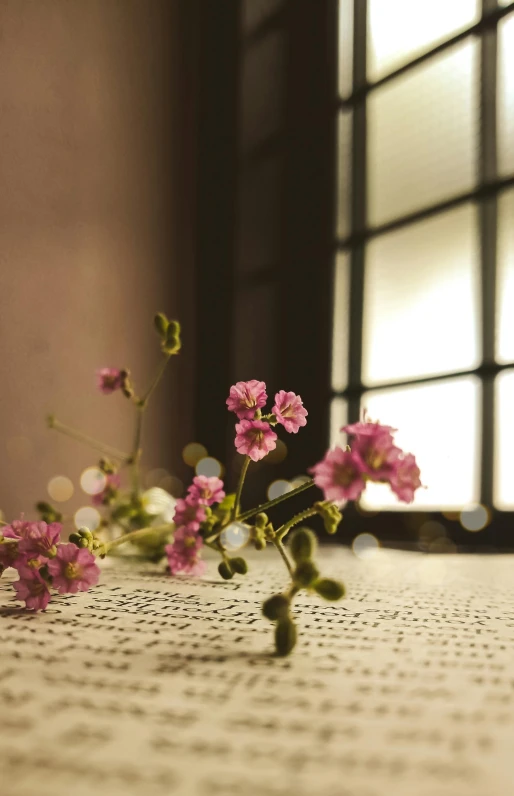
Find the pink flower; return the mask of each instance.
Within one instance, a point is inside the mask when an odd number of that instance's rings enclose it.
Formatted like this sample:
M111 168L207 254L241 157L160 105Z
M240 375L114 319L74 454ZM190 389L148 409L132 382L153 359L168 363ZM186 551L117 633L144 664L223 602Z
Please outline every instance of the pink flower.
M19 600L24 601L27 608L33 610L44 610L47 606L51 596L48 585L41 575L38 568L19 563L18 570L21 579L13 584Z
M115 368L102 368L97 370L96 374L97 378L97 385L101 392L105 394L110 394L123 386L125 375L125 371Z
M396 429L371 422L362 422L343 427L341 431L345 432L352 436L351 445L352 452L358 454L364 466L366 475L373 481L388 481L395 469L397 457L402 453L399 448L395 446L392 433Z
M198 533L190 528L182 527L175 532L173 543L166 546L165 548L168 559L171 574L174 575L181 572L188 575L198 576L203 574L206 568L206 564L199 557L204 542Z
M20 554L32 558L40 556L47 557L55 552L55 547L59 542L62 526L60 523L53 523L49 524L42 522L25 523L28 527L19 543L18 547Z
M215 503L220 503L225 496L223 481L217 477L210 477L199 475L194 478L192 484L188 489L189 494L194 501L198 504L210 506Z
M0 529L2 534L5 538L9 538L19 540L28 537L33 523L22 520L15 520L9 525L5 526Z
M19 556L18 547L18 542L14 539L11 541L0 543L0 576L4 569L15 566L15 563Z
M107 475L104 489L100 492L92 496L92 504L96 506L103 505L108 505L115 496L118 489L119 489L121 482L119 474L110 474Z
M390 480L391 489L398 497L402 501L408 503L413 502L415 490L421 486L420 474L420 470L416 463L415 457L411 454L406 454L397 459L396 466Z
M75 593L79 591L86 591L98 582L100 571L95 561L95 556L87 549L78 547L72 543L59 544L56 557L50 560L47 565L52 579L52 586L62 594L67 593Z
M275 449L277 436L270 426L268 422L257 420L249 420L243 419L240 423L235 425L236 431L235 446L239 453L247 455L255 462L265 457L271 450Z
M281 390L275 396L275 404L272 409L273 414L275 415L278 422L282 424L287 432L292 433L297 433L300 427L305 426L307 422L306 417L308 413L304 407L301 397L292 392L288 392Z
M365 468L358 454L343 450L340 446L326 453L324 458L309 470L313 475L315 484L324 492L325 499L339 503L349 500L356 500L360 495L365 487L364 472Z
M174 522L176 526L181 526L193 532L199 530L200 525L206 518L206 513L204 507L197 502L190 494L184 499L178 499L176 503L174 518Z
M251 380L247 382L238 382L230 388L229 397L226 402L229 410L235 412L239 419L245 419L252 420L255 416L256 410L262 408L265 404L267 400L266 387L265 383L257 380Z

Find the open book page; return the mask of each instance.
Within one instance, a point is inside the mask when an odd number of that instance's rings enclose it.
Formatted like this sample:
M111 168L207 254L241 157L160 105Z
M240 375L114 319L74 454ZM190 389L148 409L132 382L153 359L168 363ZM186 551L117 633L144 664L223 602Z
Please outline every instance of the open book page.
M514 791L514 556L434 556L381 550L373 560L360 561L347 551L331 549L323 553L323 572L345 580L349 596L339 604L323 603L318 597L298 596L300 641L289 659L272 658L272 625L259 613L262 600L287 585L283 563L263 554L251 560L252 576L225 583L213 577L189 580L167 578L155 568L107 560L100 585L84 595L56 597L42 615L21 611L6 576L0 581L0 793L4 796L135 796L414 796L506 796Z

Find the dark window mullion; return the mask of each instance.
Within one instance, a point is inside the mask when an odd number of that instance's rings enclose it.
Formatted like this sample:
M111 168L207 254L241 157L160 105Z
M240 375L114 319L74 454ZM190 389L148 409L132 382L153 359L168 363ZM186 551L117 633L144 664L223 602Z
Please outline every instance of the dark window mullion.
M362 345L363 331L365 246L362 241L352 247L350 254L350 290L348 378L349 390L348 418L350 423L357 422L360 414L360 393L362 389ZM351 172L351 234L356 235L366 228L367 216L366 210L367 198L366 184L367 180L366 168L367 148L366 100L364 96L362 100L354 107L352 119ZM354 0L353 87L354 93L366 85L367 31L367 3L360 0Z
M479 209L482 314L482 354L484 367L482 409L481 501L488 506L493 506L494 425L495 337L497 220L497 194L493 194L480 202ZM497 176L496 135L497 53L497 27L484 32L481 37L480 112L479 183L483 184L495 180ZM484 16L497 10L497 0L482 0L482 12Z

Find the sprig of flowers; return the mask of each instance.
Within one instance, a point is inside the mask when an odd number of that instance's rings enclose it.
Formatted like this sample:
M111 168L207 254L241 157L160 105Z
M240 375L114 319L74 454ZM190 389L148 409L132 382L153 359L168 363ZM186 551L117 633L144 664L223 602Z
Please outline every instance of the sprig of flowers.
M241 507L244 484L251 463L260 461L276 447L278 427L295 434L306 425L308 413L299 394L282 390L276 393L271 411L266 414L267 395L265 382L252 380L232 385L226 405L236 416L234 446L244 457L236 490L227 494L224 482L218 477L195 476L183 499L177 499L172 522L158 522L145 510L139 471L143 414L171 356L180 350L180 325L160 313L154 318L164 358L148 390L139 398L127 369L103 368L97 372L98 388L107 395L120 389L136 408L134 442L130 454L120 453L52 419L51 426L102 451L99 466L105 476L104 488L92 500L105 511L103 526L120 525L124 533L116 538L101 539L85 527L71 534L67 543L61 541L61 514L45 501L38 504L42 522L15 521L0 530L0 571L13 566L20 578L14 585L18 598L31 610L45 610L53 590L63 594L86 590L97 583L100 571L94 558L105 556L127 541L140 546L153 561L167 560L167 571L173 576L202 576L207 568L202 553L207 546L220 555L219 574L225 581L249 573L245 558L231 555L223 539L232 524L247 524L250 541L259 552L271 544L284 562L289 582L281 592L264 601L263 616L274 623L275 652L281 656L289 654L297 643L297 630L293 614L294 599L302 590L332 602L342 598L346 591L342 582L322 576L316 562L316 536L304 523L316 514L322 518L327 533L335 534L342 519L341 510L348 501L359 499L368 482L387 483L400 500L409 503L421 485L420 472L413 455L402 451L394 442L395 429L367 419L342 427L351 444L334 448L308 470L313 477L293 490L245 511ZM322 492L323 497L276 528L268 513L277 505L315 486ZM119 473L125 466L131 471L131 491L123 493Z

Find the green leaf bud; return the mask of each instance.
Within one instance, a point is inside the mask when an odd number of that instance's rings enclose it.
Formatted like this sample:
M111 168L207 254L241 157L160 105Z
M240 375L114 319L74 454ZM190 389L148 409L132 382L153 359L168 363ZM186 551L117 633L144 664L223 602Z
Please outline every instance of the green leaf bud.
M74 532L69 535L69 542L74 544L77 546L79 546L80 541L82 537L78 534L78 533Z
M164 313L157 313L154 318L154 325L157 332L162 339L166 339L166 337L169 321Z
M268 523L268 516L264 512L260 512L255 516L254 521L254 526L260 530L264 530Z
M313 588L322 598L328 601L336 601L342 598L345 593L345 588L343 584L335 580L326 578L321 578L314 583Z
M294 583L302 588L308 588L316 581L319 575L319 571L312 561L305 560L299 562L293 574Z
M288 617L278 620L275 630L275 645L277 655L282 657L288 655L296 645L297 637L296 628L292 620Z
M311 559L316 549L316 538L313 532L307 528L301 527L294 531L291 536L290 547L290 551L293 558L297 563Z
M241 557L235 557L229 559L230 567L232 572L243 575L247 574L248 570L248 566L246 560Z
M342 519L342 515L337 506L333 503L329 501L321 501L314 504L314 508L318 510L323 519L325 529L327 533L332 534L336 532L339 524Z
M232 579L233 575L232 569L228 563L225 560L220 563L218 567L218 571L220 575L223 579L228 580Z
M181 331L179 321L171 320L168 324L166 332L166 337L161 346L163 351L169 355L178 354L181 348L180 331Z
M289 615L290 601L284 594L276 594L264 601L262 608L263 615L269 620L274 621L285 618Z

